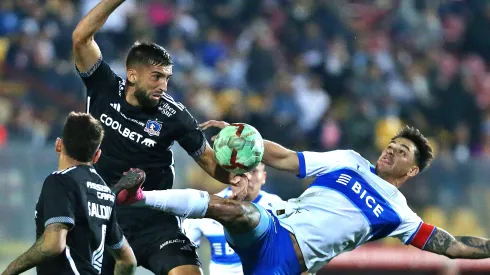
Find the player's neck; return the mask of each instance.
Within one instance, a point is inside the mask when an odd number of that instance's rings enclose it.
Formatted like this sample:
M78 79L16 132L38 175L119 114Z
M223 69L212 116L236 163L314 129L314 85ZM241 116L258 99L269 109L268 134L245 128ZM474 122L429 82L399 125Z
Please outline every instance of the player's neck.
M382 179L391 184L397 188L399 188L405 183L406 179L402 178L396 178L388 176L379 175Z
M127 87L125 91L125 99L127 103L135 107L140 107L140 105L138 101L134 95L134 93L135 89L132 87Z
M86 165L91 166L92 164L92 162L81 162L62 154L60 157L58 165L58 171L64 170L71 167L81 165Z

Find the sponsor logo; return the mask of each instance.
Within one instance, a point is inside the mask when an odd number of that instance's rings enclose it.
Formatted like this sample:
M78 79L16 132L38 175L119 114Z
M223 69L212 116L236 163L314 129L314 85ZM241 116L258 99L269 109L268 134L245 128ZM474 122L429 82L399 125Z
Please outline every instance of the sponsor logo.
M148 138L146 138L140 143L149 147L154 147L156 145L156 141L153 140Z
M164 115L168 117L170 117L176 114L176 113L175 109L171 107L168 103L164 103L164 104L158 107L158 110Z
M374 197L369 194L367 190L363 188L363 187L359 182L355 181L350 188L350 191L354 192L364 203L368 208L373 209L372 211L376 217L380 217L384 210L382 206L377 203ZM351 180L351 176L345 174L341 174L337 180L336 183L346 186L350 184Z
M161 249L166 246L170 244L178 243L182 243L182 244L186 243L186 240L176 239L172 240L165 241L162 245L161 243L160 248Z
M120 112L120 104L118 103L111 103L110 106L114 108L116 111Z
M143 137L143 135L133 131L125 127L122 127L121 123L115 120L111 117L106 115L107 114L103 114L100 116L100 120L103 124L116 131L121 135L133 141L140 143Z

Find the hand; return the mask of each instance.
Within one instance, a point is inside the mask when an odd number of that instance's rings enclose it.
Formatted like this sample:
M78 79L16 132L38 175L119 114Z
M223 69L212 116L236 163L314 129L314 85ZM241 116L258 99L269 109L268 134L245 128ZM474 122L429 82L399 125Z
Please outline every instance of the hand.
M248 193L248 188L251 177L250 173L244 173L246 174L236 175L232 176L231 174L232 178L230 181L231 188L232 192L232 194L229 198L229 199L238 200L244 200L246 197Z
M210 120L203 123L199 124L199 126L203 131L211 127L216 127L222 129L230 125L230 124L224 121ZM211 141L213 141L216 139L216 135L211 138Z

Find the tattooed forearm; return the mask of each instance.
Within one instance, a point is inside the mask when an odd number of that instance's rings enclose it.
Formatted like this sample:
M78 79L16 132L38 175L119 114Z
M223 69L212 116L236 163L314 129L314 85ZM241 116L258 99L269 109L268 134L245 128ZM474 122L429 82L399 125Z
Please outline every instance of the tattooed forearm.
M451 235L442 229L436 228L435 231L431 237L427 242L424 248L424 250L426 250L435 253L448 256L447 254L449 249L454 242L455 242L455 238Z
M8 275L19 274L23 272L32 268L45 260L57 255L43 247L44 240L44 236L43 234L30 249L10 264L7 268L2 275Z
M131 275L135 273L136 269L136 265L130 264L125 264L120 262L116 262L114 273L116 275Z
M435 231L424 247L425 250L452 258L478 259L490 257L490 244L489 240L477 237L463 236L454 237L450 234L442 229L436 228Z
M465 236L458 236L457 235L456 240L463 244L465 246L469 253L468 258L478 259L481 258L486 258L490 257L490 241L486 239L477 237Z
M60 249L54 249L49 243L47 236L49 234L59 234L63 229L67 230L68 226L63 224L54 224L47 227L44 233L34 244L31 248L22 255L12 262L2 274L3 275L8 275L19 274L34 267L43 262L49 259L58 255L62 252Z

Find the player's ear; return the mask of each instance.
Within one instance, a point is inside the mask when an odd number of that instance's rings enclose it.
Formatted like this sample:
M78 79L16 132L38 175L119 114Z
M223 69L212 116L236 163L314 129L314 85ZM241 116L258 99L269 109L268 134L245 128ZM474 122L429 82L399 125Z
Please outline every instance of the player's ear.
M98 149L95 154L93 158L93 164L97 163L101 155L101 149Z
M55 149L56 153L60 154L62 149L62 142L60 138L57 138L55 142Z
M127 69L126 75L127 79L130 83L136 83L138 79L138 75L136 70L132 68L128 68L130 69Z
M412 177L416 176L419 172L420 171L419 167L415 166L412 166L408 173L406 174L411 177Z

